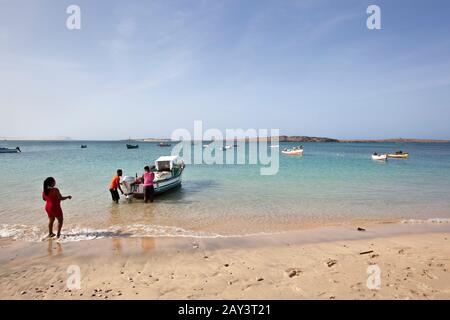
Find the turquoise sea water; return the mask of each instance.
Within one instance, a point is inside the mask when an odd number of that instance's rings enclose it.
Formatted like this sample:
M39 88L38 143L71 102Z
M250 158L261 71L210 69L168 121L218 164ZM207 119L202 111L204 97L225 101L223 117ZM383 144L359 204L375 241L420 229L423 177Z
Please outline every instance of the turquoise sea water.
M63 203L66 233L75 239L112 235L188 235L209 236L281 231L326 224L345 224L359 221L424 220L438 218L445 222L450 216L450 144L431 143L427 144L411 143L304 143L305 153L303 157L281 156L279 173L272 176L261 176L259 165L187 165L183 177L183 184L180 189L157 197L153 204L145 204L139 201L128 202L124 199L118 206L111 203L108 185L117 168L122 168L127 176L141 173L144 165L151 163L159 156L170 154L172 148L162 148L154 143L141 143L138 150L127 150L124 142L67 141L59 142L9 142L10 147L19 145L23 152L19 154L0 154L0 166L2 170L2 182L0 186L0 237L34 238L45 233L46 216L41 196L43 180L48 176L54 176L63 195L71 194L74 198ZM380 153L391 152L402 150L410 152L410 159L391 159L385 163L373 161L370 155L375 151ZM280 148L294 146L294 143L280 143ZM87 149L80 149L81 144L89 145ZM279 148L269 150L278 153Z

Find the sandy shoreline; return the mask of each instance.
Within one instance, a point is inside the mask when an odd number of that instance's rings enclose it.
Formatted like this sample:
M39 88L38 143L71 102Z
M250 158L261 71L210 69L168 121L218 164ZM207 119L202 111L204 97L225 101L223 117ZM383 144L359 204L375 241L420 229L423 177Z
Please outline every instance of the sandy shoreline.
M361 233L352 228L333 228L280 234L276 236L260 236L240 238L209 239L189 238L115 238L59 244L55 241L32 243L2 239L0 243L0 299L450 299L450 227L446 224L436 226L424 225L412 226L390 225L374 227ZM377 266L381 272L380 290L367 288L370 266ZM75 265L81 272L80 289L68 289L67 281L74 278L68 272L68 268Z

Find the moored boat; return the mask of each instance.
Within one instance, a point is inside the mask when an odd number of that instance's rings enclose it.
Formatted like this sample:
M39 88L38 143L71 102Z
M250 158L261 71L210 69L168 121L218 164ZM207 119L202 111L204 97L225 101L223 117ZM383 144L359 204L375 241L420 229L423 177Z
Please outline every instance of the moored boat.
M21 151L19 147L14 148L16 149L6 148L2 148L4 147L0 148L0 153L20 153Z
M372 160L386 161L388 157L388 155L386 154L381 154L376 153L372 154Z
M283 154L290 155L303 155L304 151L303 146L299 146L299 147L288 148L284 149L281 151Z
M156 195L180 186L182 182L182 174L185 167L184 161L179 156L161 156L155 162L155 168L153 172L155 173L154 189ZM124 176L121 183L124 187L124 190L127 195L138 199L142 199L144 195L144 190L142 178L136 178L132 176Z
M82 150L83 149L87 148L87 145L81 145Z
M128 144L126 144L127 149L138 149L139 147L139 145L137 144L131 144L131 140L132 141L130 137L128 140Z
M407 158L409 157L409 153L401 151L398 151L392 154L388 154L388 157L391 158L395 158L402 159Z
M230 145L224 145L226 146L222 147L223 152L224 151L232 148L232 146Z
M161 147L167 147L171 146L171 144L166 142L160 142L159 145Z

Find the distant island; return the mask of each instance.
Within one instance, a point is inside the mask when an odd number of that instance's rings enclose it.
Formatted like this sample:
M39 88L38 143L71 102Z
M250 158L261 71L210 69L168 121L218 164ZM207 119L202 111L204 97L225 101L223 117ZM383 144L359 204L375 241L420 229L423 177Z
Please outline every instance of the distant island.
M417 139L407 138L409 139L402 138L380 139L339 139L324 137L297 136L289 136L283 135L278 137L279 142L312 142L335 143L450 143L450 140L424 139ZM264 138L255 138L245 139L248 141L262 141L271 140L271 138L262 137Z
M363 143L368 142L390 143L450 143L450 140L429 139L422 139L402 138L395 138L391 139L380 139L376 140L366 139L357 139L343 140L339 140L339 142Z
M278 137L278 142L310 142L333 143L450 143L450 140L428 139L400 138L382 139L339 139L324 137L300 136L292 136L282 135ZM132 141L143 142L169 142L173 140L165 138L146 138L144 139L131 139ZM269 141L273 138L269 137L259 137L255 138L240 138L235 141L245 141L249 142L264 141Z
M338 141L340 140L331 138L325 137L319 137L299 136L289 136L283 135L278 137L279 142L340 142Z
M300 136L294 136L282 135L277 137L279 142L309 142L332 143L450 143L450 140L438 139L426 139L404 138L376 139L338 139L326 137ZM57 136L53 137L0 137L0 141L74 141L89 141L87 140L79 140L61 136ZM135 138L133 139L126 139L118 140L124 142L129 141L145 143L158 143L177 142L167 138ZM249 142L264 141L270 141L272 137L259 137L257 138L240 138L235 141L245 141ZM231 139L226 141L232 141Z
M0 141L72 141L73 139L69 137L60 136L56 136L54 137L0 137Z

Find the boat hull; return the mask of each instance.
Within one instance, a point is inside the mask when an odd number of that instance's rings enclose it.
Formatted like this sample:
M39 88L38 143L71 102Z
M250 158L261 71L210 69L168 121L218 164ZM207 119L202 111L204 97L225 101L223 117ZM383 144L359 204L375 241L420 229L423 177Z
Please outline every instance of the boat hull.
M181 186L182 182L182 175L177 175L179 176L163 180L154 182L154 191L155 195L164 193L173 189L175 189ZM143 199L144 197L144 188L142 184L136 186L136 190L132 193L133 198L138 199Z
M372 159L374 160L381 161L386 161L388 157L387 155L372 155Z
M282 151L283 154L288 155L303 155L303 150L296 150L292 151Z
M2 149L4 150L0 150L0 153L19 153L19 151L15 149Z
M159 194L178 187L181 185L182 181L182 176L181 174L176 177L155 182L154 184L155 194Z
M388 154L388 158L403 159L405 159L409 157L409 154L405 153L406 154Z

